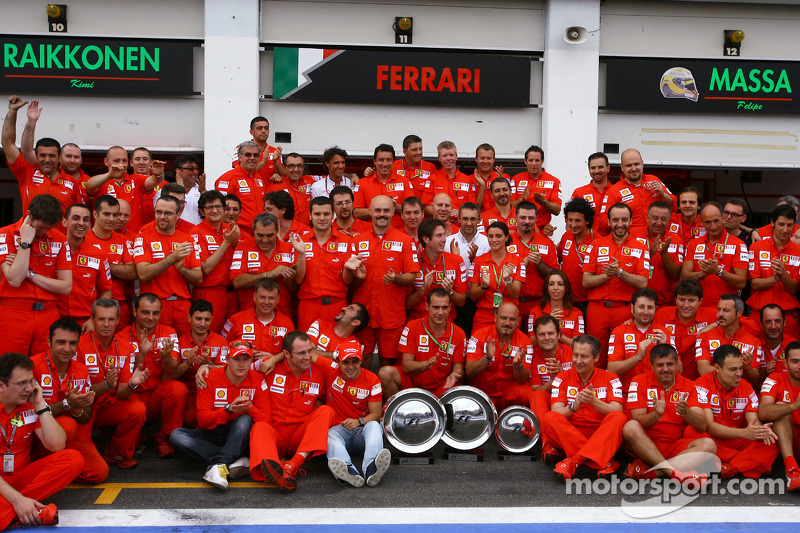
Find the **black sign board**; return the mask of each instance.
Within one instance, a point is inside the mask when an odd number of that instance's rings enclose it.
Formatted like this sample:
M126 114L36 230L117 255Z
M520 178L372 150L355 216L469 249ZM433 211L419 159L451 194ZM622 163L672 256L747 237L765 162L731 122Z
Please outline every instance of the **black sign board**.
M302 73L296 70L298 54L310 54L314 51L300 49L275 48L274 98L293 100L368 103L520 107L529 106L531 66L532 57L487 54L433 53L410 51L326 50L325 55L319 54L319 61L303 72L311 81L306 81ZM309 65L301 59L298 64Z
M193 43L182 41L50 37L0 36L0 48L2 55L0 62L0 93L100 95L193 95Z
M800 88L800 62L786 62L692 59L649 59L605 58L600 61L607 63L606 90L606 109L614 110L689 113L764 113L777 114L800 113L800 102L793 92L793 88Z

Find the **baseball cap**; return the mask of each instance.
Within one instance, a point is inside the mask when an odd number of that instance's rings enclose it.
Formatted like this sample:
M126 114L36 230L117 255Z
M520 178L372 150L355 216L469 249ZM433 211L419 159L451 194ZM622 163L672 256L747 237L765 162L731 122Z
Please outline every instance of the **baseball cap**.
M363 360L362 353L362 345L356 340L349 340L340 344L336 350L335 359L341 362L353 357L355 357L359 360Z
M246 346L238 346L231 351L228 356L228 359L232 359L238 356L244 355L249 358L253 360L254 356L252 349Z

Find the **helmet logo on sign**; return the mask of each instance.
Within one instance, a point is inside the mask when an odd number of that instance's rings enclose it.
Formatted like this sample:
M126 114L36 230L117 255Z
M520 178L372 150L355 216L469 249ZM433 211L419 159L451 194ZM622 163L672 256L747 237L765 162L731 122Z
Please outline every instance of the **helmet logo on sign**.
M660 82L660 89L663 96L668 99L677 98L683 98L688 99L694 102L698 102L699 94L692 73L688 69L681 67L673 67L666 71L662 76Z

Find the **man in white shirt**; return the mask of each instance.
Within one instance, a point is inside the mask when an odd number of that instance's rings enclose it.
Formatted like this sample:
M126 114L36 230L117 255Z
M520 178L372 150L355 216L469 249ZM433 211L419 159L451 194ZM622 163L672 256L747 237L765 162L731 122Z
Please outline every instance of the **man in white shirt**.
M352 188L352 180L348 177L344 175L347 153L344 149L334 146L325 150L323 154L323 163L329 172L328 176L313 176L317 181L311 186L311 199L320 196L328 196L333 188L342 185Z

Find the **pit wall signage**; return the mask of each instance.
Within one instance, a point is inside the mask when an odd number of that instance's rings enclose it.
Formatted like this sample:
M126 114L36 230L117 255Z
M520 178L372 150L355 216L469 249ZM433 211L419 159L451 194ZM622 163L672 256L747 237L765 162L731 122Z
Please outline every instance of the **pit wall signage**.
M0 36L0 48L2 55L0 62L0 93L94 95L193 95L193 42L141 39L134 40L87 38Z
M661 59L639 59L605 58L600 61L607 63L606 88L606 109L613 110L687 113L764 114L800 114L800 105L794 91L800 89L800 62Z
M275 47L274 54L273 99L333 102L477 106L524 107L530 104L531 65L532 57L491 54L439 53L405 51L347 50Z

